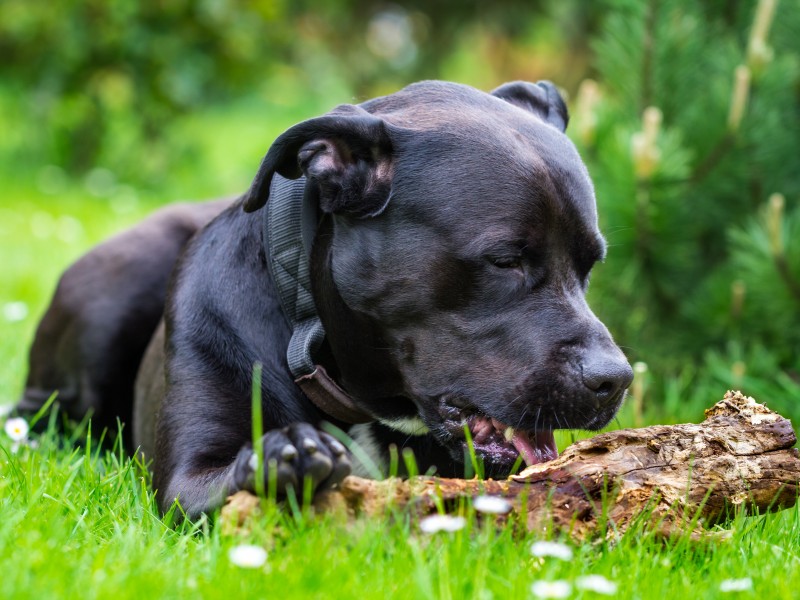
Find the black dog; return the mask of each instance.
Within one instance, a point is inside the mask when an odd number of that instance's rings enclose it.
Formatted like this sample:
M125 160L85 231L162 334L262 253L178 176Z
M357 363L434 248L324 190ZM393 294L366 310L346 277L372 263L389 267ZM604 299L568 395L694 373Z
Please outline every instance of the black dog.
M193 237L175 266L175 251L159 255L159 244L117 246L129 263L148 264L148 273L133 272L125 284L108 284L117 266L100 260L67 271L34 343L25 405L31 409L52 389L70 390L74 404L108 413L131 396L130 370L119 376L120 361L130 369L140 361L142 337L150 337L161 314L164 281L173 272L161 330L156 333L143 360L136 384L135 441L151 457L162 509L178 498L190 516L216 508L231 491L255 488L256 461L251 446L251 390L255 363L263 364L264 468L282 493L308 478L316 489L337 483L351 470L344 447L316 426L324 420L349 429L382 460L391 444L411 448L422 471L434 465L442 475L464 475L466 425L488 475L505 477L520 455L530 464L556 456L553 428L601 429L614 415L633 376L626 359L584 301L590 270L605 254L590 176L565 134L567 107L551 83L509 83L488 94L461 85L428 81L356 106L347 105L288 129L271 146L249 191ZM87 284L95 303L65 308L65 297ZM82 347L48 379L63 343ZM262 218L278 201L292 216ZM109 390L93 382L110 378Z

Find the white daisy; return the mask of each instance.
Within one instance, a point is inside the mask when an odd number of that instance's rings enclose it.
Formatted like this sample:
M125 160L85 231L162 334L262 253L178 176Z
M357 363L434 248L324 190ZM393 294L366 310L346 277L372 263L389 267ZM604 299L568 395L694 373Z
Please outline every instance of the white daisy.
M432 534L442 531L449 532L454 532L464 528L466 524L466 520L461 516L441 515L436 514L426 517L421 520L419 524L420 530L425 533Z
M18 442L26 439L29 431L29 427L25 419L18 417L7 420L4 426L5 432L13 441Z
M482 495L473 499L473 506L475 510L482 513L495 514L506 514L512 510L512 506L510 502L498 496Z
M267 556L267 551L263 548L259 546L246 544L233 547L229 550L228 555L230 562L237 566L244 568L257 568L262 566L266 562Z
M721 592L735 592L748 591L752 589L752 580L749 576L744 578L736 579L726 579L721 582L719 588Z
M575 584L578 589L595 592L596 593L606 595L612 595L616 593L618 588L618 584L600 575L588 575L577 578Z
M572 590L569 582L563 580L549 581L542 580L536 581L531 585L531 591L533 595L539 598L565 598L569 596Z
M29 310L28 306L25 302L18 301L14 302L9 302L4 304L2 308L2 313L5 320L12 323L22 321L28 316Z
M532 544L530 549L533 556L538 557L551 557L566 561L572 560L573 552L571 548L563 543L548 541L537 541Z

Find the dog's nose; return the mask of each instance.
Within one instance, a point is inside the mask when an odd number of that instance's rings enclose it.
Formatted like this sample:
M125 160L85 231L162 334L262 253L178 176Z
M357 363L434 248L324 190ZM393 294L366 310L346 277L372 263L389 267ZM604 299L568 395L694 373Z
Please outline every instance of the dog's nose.
M619 358L598 357L593 360L586 361L582 366L582 376L584 384L595 393L598 402L601 406L617 400L619 393L630 385L633 379L633 371L629 364L620 353Z

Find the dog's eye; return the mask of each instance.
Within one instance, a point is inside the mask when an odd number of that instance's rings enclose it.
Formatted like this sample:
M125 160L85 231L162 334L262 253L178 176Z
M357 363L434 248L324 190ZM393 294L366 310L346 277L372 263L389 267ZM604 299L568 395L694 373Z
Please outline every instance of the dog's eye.
M518 256L503 256L501 257L493 257L490 259L493 265L499 268L509 269L512 268L519 268L522 263L522 258Z

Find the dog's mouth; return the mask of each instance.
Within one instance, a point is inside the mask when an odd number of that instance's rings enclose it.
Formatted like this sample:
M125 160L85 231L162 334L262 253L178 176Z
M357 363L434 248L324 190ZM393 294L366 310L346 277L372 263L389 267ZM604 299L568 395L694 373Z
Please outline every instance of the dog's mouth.
M476 455L491 467L493 472L503 468L510 469L521 458L527 466L549 461L558 457L558 452L552 429L527 431L513 427L486 414L476 407L457 399L440 400L439 410L445 432L465 451L469 450L466 431L469 432Z

